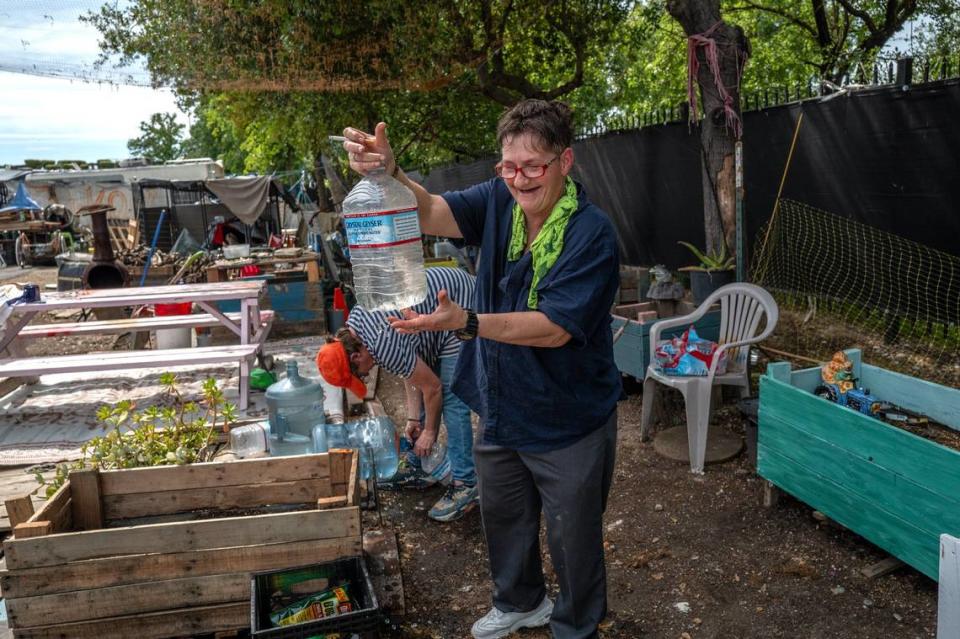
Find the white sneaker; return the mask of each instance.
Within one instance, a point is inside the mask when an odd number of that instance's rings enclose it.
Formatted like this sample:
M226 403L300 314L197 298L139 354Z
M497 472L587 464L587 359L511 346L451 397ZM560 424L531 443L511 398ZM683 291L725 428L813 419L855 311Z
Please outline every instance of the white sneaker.
M533 610L525 612L503 612L494 607L483 617L478 620L473 624L471 632L474 639L499 639L507 636L522 628L532 628L544 626L548 623L553 610L554 604L548 597L544 597L543 601Z

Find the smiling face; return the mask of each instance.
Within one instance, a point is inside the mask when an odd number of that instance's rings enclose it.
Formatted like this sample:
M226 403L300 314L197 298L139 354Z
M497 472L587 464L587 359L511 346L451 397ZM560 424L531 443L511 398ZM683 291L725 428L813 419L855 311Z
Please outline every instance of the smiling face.
M573 150L568 147L558 153L550 149L533 133L526 132L503 139L501 152L502 164L517 167L529 167L549 164L544 174L538 178L528 178L519 170L514 178L503 179L511 194L528 217L546 219L565 190L565 179L573 165Z

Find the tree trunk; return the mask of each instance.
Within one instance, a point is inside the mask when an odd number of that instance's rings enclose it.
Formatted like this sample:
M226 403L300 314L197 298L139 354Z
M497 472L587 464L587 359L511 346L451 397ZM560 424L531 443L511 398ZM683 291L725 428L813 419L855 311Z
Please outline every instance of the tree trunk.
M321 153L321 159L315 162L313 173L316 184L317 207L319 211L331 212L335 210L331 200L331 195L325 184L326 172Z
M734 157L737 132L729 125L740 122L740 97L739 76L749 50L749 44L740 27L723 22L720 15L719 0L669 0L666 7L670 15L680 23L688 36L709 33L706 37L715 40L720 81L730 98L728 103L736 117L730 119L703 45L696 48L698 67L696 79L699 89L703 117L700 128L705 232L707 252L719 252L724 243L729 254L734 254L736 229L735 170Z
M335 210L339 213L341 209L341 205L347 194L346 188L344 186L338 173L331 160L324 154L321 159L326 177L329 183L330 191L331 196Z

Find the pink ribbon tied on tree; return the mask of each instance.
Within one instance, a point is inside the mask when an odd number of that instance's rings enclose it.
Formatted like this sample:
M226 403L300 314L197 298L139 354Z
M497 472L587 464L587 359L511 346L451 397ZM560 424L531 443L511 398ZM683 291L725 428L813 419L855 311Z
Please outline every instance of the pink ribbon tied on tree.
M726 126L732 129L736 139L740 139L742 132L742 122L733 104L733 97L722 82L720 72L717 40L713 37L714 31L723 23L719 20L705 32L689 36L687 42L688 66L688 80L687 84L688 98L691 106L690 115L690 121L694 123L698 120L697 104L695 87L700 65L697 55L697 49L703 47L706 64L713 76L718 95L723 105ZM743 69L747 56L737 48L736 86L739 87Z

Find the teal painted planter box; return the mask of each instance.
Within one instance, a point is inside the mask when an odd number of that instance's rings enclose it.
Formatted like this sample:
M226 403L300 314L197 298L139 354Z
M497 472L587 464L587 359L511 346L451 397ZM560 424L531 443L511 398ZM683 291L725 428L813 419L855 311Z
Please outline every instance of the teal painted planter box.
M647 368L650 362L650 327L661 318L652 318L641 322L635 319L638 315L655 308L650 302L615 307L612 317L612 329L615 336L626 323L626 328L614 344L614 353L615 363L622 374L632 376L641 381L645 378ZM720 310L706 313L695 325L698 334L703 338L716 341L719 335L720 321ZM661 335L663 340L683 333L687 327L666 330ZM686 302L680 302L680 314L692 313L696 307Z
M789 363L771 363L760 381L760 389L757 474L933 579L938 580L939 540L942 533L960 537L960 452L814 395L812 391L820 384L820 368L792 371ZM960 391L862 363L860 350L846 351L861 385L880 399L924 415L951 428L960 431Z

